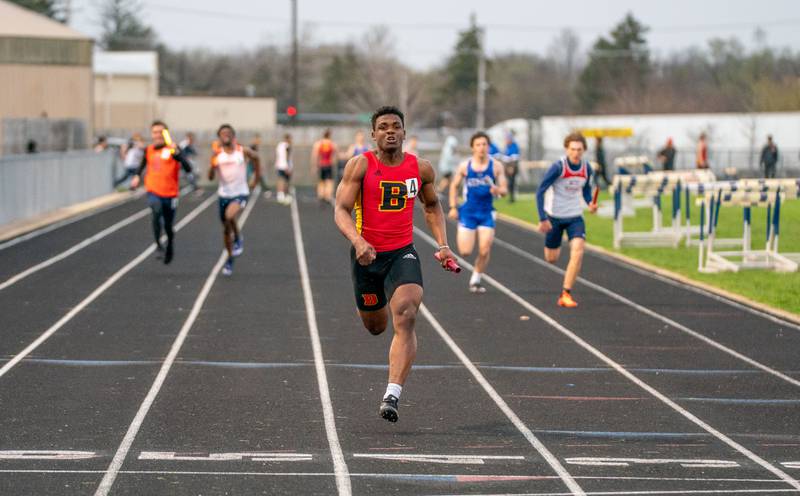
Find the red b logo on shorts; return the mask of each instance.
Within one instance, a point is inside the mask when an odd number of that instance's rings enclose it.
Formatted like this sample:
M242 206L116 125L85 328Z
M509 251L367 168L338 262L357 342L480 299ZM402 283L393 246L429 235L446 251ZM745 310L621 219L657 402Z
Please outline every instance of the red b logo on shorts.
M378 298L376 294L362 294L363 301L365 306L373 306L378 304Z

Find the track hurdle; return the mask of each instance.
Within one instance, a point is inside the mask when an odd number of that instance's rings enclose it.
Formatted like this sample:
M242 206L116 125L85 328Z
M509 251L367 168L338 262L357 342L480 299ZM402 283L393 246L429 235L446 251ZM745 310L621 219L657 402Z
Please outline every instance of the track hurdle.
M780 210L784 199L796 199L800 198L800 179L782 179L780 180L772 180L779 183L779 192L783 194L778 196L775 204L772 209L768 209L767 216L767 236L766 249L778 253L780 226ZM782 253L780 255L796 263L800 264L800 253ZM770 218L770 211L771 210L772 215Z
M693 237L700 233L696 226L692 226L690 217L691 213L691 195L696 194L702 197L708 193L723 191L724 192L742 192L763 193L776 191L780 188L791 196L792 192L798 188L798 179L744 179L740 180L712 181L702 181L684 184L685 197L684 202L686 246L698 245L700 241ZM716 238L714 246L726 246L731 247L742 246L742 238ZM705 225L709 225L709 216L710 212L706 209L705 216ZM745 207L743 214L748 215ZM701 200L697 200L698 206ZM769 209L773 205L768 205Z
M648 156L644 155L632 156L620 156L616 158L613 163L617 170L617 174L624 175L638 175L649 174L653 170Z
M637 175L616 175L612 183L611 190L614 200L614 247L619 248L623 246L677 246L682 238L680 209L681 189L681 174L659 172ZM650 231L638 232L624 232L623 211L626 204L636 204L636 196L644 196L647 202L651 205L653 216L653 226ZM671 224L668 228L663 225L663 216L661 206L661 198L663 194L670 191L673 195L673 200Z
M779 187L772 191L768 190L764 191L724 191L720 189L708 191L698 200L701 212L700 221L700 243L698 249L698 271L705 273L714 273L724 271L737 272L741 269L769 269L782 272L795 272L798 268L798 263L776 252L780 221L780 206L786 195ZM716 232L722 206L734 206L743 208L743 234L740 240L741 250L716 251ZM768 207L768 232L766 245L764 250L753 250L751 234L751 210L753 206ZM790 194L797 198L797 188ZM707 234L704 226L707 222Z

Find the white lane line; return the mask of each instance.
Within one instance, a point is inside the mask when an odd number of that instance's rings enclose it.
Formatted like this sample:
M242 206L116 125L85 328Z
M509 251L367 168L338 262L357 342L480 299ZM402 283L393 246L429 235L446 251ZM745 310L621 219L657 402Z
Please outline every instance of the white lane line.
M248 476L273 477L333 477L336 473L330 472L264 472L242 471L191 471L169 470L120 470L119 474L162 475L174 475ZM468 478L483 477L500 479L518 477L540 480L555 480L560 478L556 475L532 475L524 474L515 476L507 474L497 475L454 474L418 473L351 473L352 478L420 479L425 480L451 479L449 482L456 482L456 478ZM647 477L625 476L574 476L575 479L586 480L621 481L683 482L720 482L782 484L784 481L773 479L689 477ZM21 473L75 474L103 474L104 470L44 469L0 469L0 473L12 474ZM784 492L798 492L792 489L779 489ZM571 493L560 493L567 495Z
M507 461L512 460L524 461L525 457L517 455L489 455L425 454L382 453L354 453L352 458L360 458L384 460L426 463L451 464L474 464L483 465L487 461L492 461L503 460Z
M99 453L92 451L58 450L4 450L0 452L0 460L80 460L100 457Z
M745 456L753 462L772 473L796 489L800 491L800 483L784 471L760 457L679 405L663 394L637 377L622 366L585 341L577 335L533 305L490 276L484 273L484 279L501 292L534 314L587 351L598 358L635 384L707 432ZM415 228L417 233L433 246L437 246L435 240L419 229ZM473 270L473 266L463 259L458 257L463 267Z
M687 285L673 279L636 266L628 264L604 253L592 250L593 255L624 269L630 270L639 274L664 282L680 289L691 291L756 315L793 329L800 330L800 325L780 318L774 315L727 298L702 288L691 285ZM503 222L511 226L521 229L530 230L503 219Z
M641 312L665 323L704 342L709 345L742 361L756 368L760 369L793 385L800 387L800 381L740 353L690 328L633 301L623 296L593 282L587 280L582 277L578 277L579 282ZM538 258L512 244L496 238L495 243L518 255L562 275L565 270Z
M148 214L151 209L145 208L84 240L74 245L70 248L62 252L11 277L0 285L0 291L33 274L71 255L114 232L140 219Z
M7 372L28 355L96 299L131 270L148 258L155 250L155 242L110 277L35 340L5 364L0 370L0 377L4 376ZM176 232L193 220L214 201L217 195L212 195L183 218L175 227Z
M460 348L431 313L423 303L420 307L421 314L426 318L443 340L505 415L559 476L564 483L570 490L572 495L578 496L586 494L560 462L521 420L497 392L489 382Z
M629 467L633 465L674 465L686 468L738 468L742 466L737 461L731 460L699 459L671 459L651 458L647 459L639 458L588 457L569 457L565 459L567 464L575 465Z
M90 211L46 226L13 238L0 244L0 250L2 250L54 230L107 211L114 208L125 204L144 195L143 191L133 195L121 202L108 205L99 209Z
M787 493L796 493L799 491L792 489L723 489L719 490L653 490L631 491L594 491L586 493L589 496L632 496L643 495L650 496L661 495L726 494L764 494ZM545 493L471 493L455 493L441 496L569 496L569 493L555 493L551 492Z
M142 425L145 418L156 398L191 328L196 320L219 273L227 258L227 252L223 250L208 276L191 310L170 349L148 393L139 408L96 491L95 496L107 495L111 489L122 465ZM253 202L249 202L239 221L239 226L243 227L259 196L259 190L255 189Z
M144 451L139 454L138 460L182 461L250 461L255 462L308 461L312 461L313 454L278 452L239 452L211 453L203 454L197 453Z
M324 362L316 317L316 312L311 287L300 222L296 192L292 190L294 200L291 203L291 214L297 255L312 346L319 391L327 437L333 462L337 488L339 496L350 496L352 492L350 476L337 433L334 414Z

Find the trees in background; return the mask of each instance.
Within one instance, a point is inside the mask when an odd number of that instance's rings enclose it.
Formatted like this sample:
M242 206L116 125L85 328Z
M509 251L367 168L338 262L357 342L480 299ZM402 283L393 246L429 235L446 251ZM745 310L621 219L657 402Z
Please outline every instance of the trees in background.
M470 19L470 25L458 34L458 38L452 54L441 69L441 86L432 89L435 93L434 101L442 110L440 117L442 124L455 125L468 127L474 125L477 104L478 70L480 53L483 49L481 28L477 24L474 14ZM487 73L491 72L491 67L488 63Z
M102 26L102 33L98 44L106 50L151 50L156 47L157 39L156 35L152 28L143 23L136 14L142 10L138 0L105 0L100 9L100 22Z
M596 113L638 113L800 110L800 52L773 49L762 43L749 53L737 39L711 39L705 49L696 47L653 59L647 45L647 28L629 13L605 36L598 37L586 54L581 52L579 36L567 28L556 35L544 54L522 52L493 54L487 65L486 119L489 123L516 117L535 118L545 115ZM384 103L401 106L414 126L473 126L475 121L478 65L483 34L474 17L460 34L451 54L439 67L419 72L404 64L393 51L394 43L389 27L377 27L367 32L358 43L318 44L305 37L300 45L300 112L337 113L368 113ZM174 51L158 43L154 31L137 17L138 0L104 0L102 15L103 34L100 44L109 50L154 49L159 50L160 92L166 95L270 96L276 98L280 110L291 102L291 59L288 47L267 45L239 51L233 56L204 49Z
M65 22L67 13L65 0L11 0L11 2L20 6L28 9L51 18L60 22Z
M646 90L651 69L650 57L645 36L648 29L629 13L611 32L609 38L601 37L596 41L589 53L589 60L580 75L576 92L582 108L587 111L601 110L605 104L612 102L617 106L629 107L631 112Z

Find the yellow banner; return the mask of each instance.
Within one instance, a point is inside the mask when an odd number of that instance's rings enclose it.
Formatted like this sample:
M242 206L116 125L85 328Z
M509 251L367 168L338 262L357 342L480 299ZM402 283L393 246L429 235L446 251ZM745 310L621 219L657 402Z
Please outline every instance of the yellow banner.
M622 138L634 136L632 128L584 128L575 130L579 132L586 138L604 137Z

